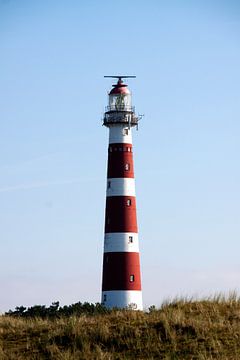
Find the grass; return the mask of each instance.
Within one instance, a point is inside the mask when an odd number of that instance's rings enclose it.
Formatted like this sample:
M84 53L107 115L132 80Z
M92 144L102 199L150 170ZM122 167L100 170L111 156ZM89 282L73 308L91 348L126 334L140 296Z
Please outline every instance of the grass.
M226 298L220 295L213 298L201 300L187 299L176 299L170 302L165 302L160 309L151 308L151 312L139 312L119 310L115 310L107 314L91 316L84 315L80 316L63 317L53 320L12 318L4 315L0 317L0 360L30 360L44 359L48 360L93 359L137 359L196 360L209 360L213 359L226 360L240 360L240 299L234 294Z

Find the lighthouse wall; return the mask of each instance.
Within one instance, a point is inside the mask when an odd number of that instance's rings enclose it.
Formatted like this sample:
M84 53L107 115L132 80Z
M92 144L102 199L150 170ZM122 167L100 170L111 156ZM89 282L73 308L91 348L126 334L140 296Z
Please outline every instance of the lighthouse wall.
M142 303L141 280L137 221L134 173L132 139L132 130L124 124L114 124L109 126L108 168L107 173L106 205L105 216L105 228L104 247L103 268L102 291L102 303L109 308L115 307L142 310Z

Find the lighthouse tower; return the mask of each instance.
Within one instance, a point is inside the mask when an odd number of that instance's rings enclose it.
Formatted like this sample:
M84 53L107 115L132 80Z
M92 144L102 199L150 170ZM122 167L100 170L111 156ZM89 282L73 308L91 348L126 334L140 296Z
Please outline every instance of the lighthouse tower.
M122 79L131 76L108 76L119 79L109 94L109 102L104 115L103 123L109 130L108 162L106 200L105 219L105 230L102 285L102 304L109 308L117 307L138 310L142 310L142 299L140 267L138 233L136 210L135 183L134 177L133 158L132 135L132 128L138 125L138 118L131 103L131 94L126 84L124 84Z

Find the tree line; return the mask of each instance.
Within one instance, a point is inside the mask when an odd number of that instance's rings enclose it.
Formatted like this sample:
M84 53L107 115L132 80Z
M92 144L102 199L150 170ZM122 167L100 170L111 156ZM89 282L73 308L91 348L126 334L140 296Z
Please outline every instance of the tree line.
M4 314L13 317L28 318L32 318L36 317L44 319L51 319L70 316L74 315L78 316L83 315L93 315L104 314L110 312L107 308L99 303L93 304L94 303L85 302L83 303L79 302L69 305L65 305L62 307L59 306L59 301L54 302L48 307L45 305L36 305L29 307L20 306L15 308L15 310L10 310Z

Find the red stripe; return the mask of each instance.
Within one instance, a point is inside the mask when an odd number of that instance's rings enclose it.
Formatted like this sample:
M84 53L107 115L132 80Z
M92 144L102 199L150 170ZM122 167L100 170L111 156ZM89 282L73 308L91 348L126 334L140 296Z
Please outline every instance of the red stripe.
M123 151L128 151L128 149L126 148L130 147L131 149L131 153L132 151L132 144L130 143L110 143L108 148L109 152L111 147L112 147L112 151L120 151L119 147L120 149L120 147L123 148ZM118 148L118 150L115 149Z
M102 289L103 291L118 290L141 290L140 262L139 257L139 253L132 252L118 252L114 253L105 253L103 261L103 274ZM134 281L130 281L134 278Z
M106 200L105 223L105 233L116 232L133 232L137 233L138 231L137 225L136 208L136 201L135 197L131 196L115 196L111 197L107 197Z
M109 145L108 154L108 172L107 174L108 178L123 178L121 177L129 178L133 178L134 176L134 166L133 162L132 145L130 144L114 143L116 144L111 144Z

